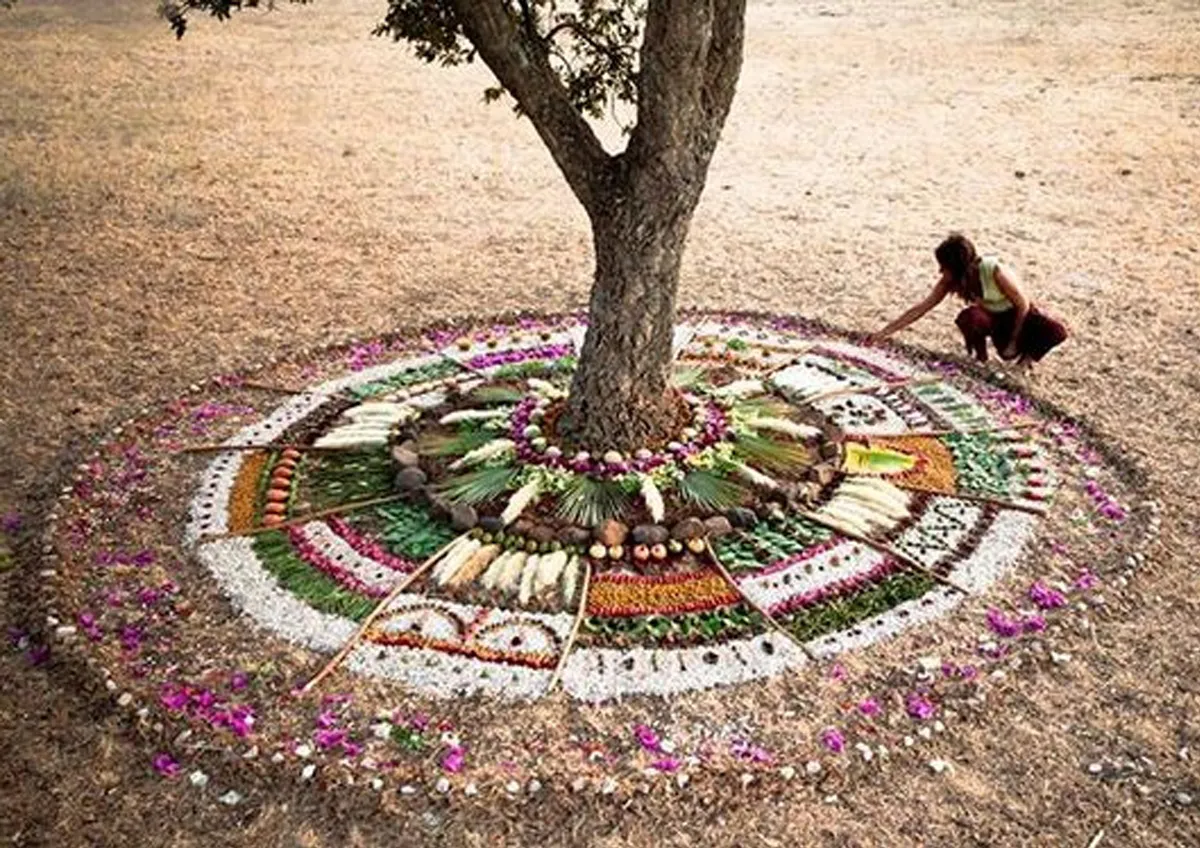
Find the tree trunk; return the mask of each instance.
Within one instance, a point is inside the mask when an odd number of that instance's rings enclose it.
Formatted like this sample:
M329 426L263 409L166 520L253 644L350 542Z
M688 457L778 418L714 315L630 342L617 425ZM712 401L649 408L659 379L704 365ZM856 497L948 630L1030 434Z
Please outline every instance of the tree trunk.
M638 448L677 437L671 377L673 359L672 346L680 265L691 218L703 184L703 173L680 185L645 178L643 169L635 169L635 186L617 189L610 205L592 218L596 267L589 308L589 325L570 393L568 416L574 440L596 455L613 449L627 454Z
M626 453L670 437L676 405L670 387L676 294L683 247L717 141L731 105L742 61L746 0L648 0L637 77L637 121L625 153L609 156L570 98L550 60L551 45L536 29L526 4L523 17L512 4L495 0L453 0L452 6L463 31L502 85L518 100L591 219L597 264L590 304L590 323L570 394L566 420L576 441L594 454L613 449Z

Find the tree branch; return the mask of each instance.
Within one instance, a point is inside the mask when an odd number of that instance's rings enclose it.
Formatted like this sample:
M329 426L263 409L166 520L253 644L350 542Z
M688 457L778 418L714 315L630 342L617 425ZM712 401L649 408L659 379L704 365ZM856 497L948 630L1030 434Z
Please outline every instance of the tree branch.
M575 194L590 215L598 211L603 201L600 180L612 161L586 121L571 103L566 90L549 62L549 54L539 38L534 40L523 37L519 23L505 8L502 0L451 0L465 33L491 71L517 101L525 115L530 119Z
M741 65L744 36L745 0L649 0L638 82L638 122L629 148L641 159L662 157L674 150L680 155L691 155L707 166L731 105Z

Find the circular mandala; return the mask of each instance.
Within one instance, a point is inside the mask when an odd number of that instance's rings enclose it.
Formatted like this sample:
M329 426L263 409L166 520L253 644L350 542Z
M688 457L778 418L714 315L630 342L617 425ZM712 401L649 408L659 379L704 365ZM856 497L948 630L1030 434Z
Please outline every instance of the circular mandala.
M327 653L349 646L345 667L433 696L487 695L536 699L557 687L588 703L644 693L664 695L766 678L932 621L986 588L1020 560L1060 485L1047 444L1057 427L1021 405L998 408L983 384L798 323L713 318L694 318L676 331L681 426L674 440L624 456L610 452L597 458L574 450L557 416L586 327L572 318L495 326L466 338L434 336L424 350L359 347L347 374L319 381L227 438L195 486L186 543L236 606L278 637Z

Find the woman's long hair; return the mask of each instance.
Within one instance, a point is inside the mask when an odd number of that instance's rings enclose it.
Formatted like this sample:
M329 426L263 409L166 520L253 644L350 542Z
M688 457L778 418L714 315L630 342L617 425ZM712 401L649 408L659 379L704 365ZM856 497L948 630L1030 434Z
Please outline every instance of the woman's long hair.
M940 267L948 272L950 290L964 301L976 300L982 296L981 284L977 275L973 275L969 272L979 259L972 241L959 233L952 233L935 249L935 255Z

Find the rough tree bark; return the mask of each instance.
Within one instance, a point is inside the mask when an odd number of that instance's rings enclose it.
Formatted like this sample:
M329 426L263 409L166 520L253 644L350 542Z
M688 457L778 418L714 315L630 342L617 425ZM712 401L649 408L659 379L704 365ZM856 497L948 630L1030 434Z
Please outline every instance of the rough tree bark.
M710 162L732 101L742 61L745 0L649 0L639 65L637 121L625 151L612 157L605 152L586 121L573 108L548 59L544 45L526 31L517 15L500 0L453 0L464 31L490 69L521 105L590 217L597 264L589 309L590 323L571 390L567 414L576 440L594 453L611 449L628 452L649 442L674 436L667 430L674 414L670 396L671 346L681 259L692 216L704 187Z

